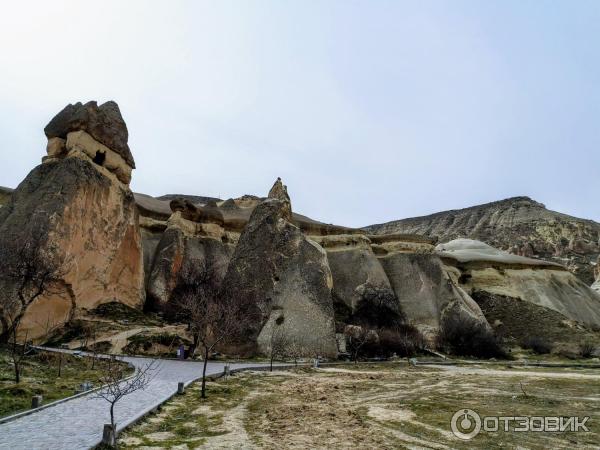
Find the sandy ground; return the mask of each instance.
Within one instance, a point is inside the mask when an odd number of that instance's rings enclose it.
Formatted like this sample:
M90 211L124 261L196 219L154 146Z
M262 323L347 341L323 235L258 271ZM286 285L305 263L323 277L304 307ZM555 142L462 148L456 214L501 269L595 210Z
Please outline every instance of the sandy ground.
M600 437L598 425L592 426L589 433L482 433L470 442L459 441L451 432L450 419L457 410L470 407L484 415L590 415L592 424L600 422L600 374L589 370L554 372L443 366L439 367L375 366L349 366L342 367L267 373L246 373L209 385L209 399L204 401L199 400L196 387L184 396L176 399L170 407L131 430L122 439L122 448L196 448L271 449L292 448L331 449L364 448L390 449L397 448L423 449L472 448L514 448L531 449L562 448L599 448Z
M429 367L448 371L457 374L466 375L495 376L505 376L512 377L516 376L529 377L557 378L570 379L579 379L600 380L600 371L596 373L559 372L528 370L500 370L485 368L478 368L459 366L437 365L429 365Z
M181 325L165 325L163 326L141 326L116 332L112 331L98 333L98 336L94 339L90 339L85 343L90 346L98 342L102 342L106 341L112 344L111 353L122 353L123 348L129 343L128 338L137 334L144 332L151 334L170 333L185 335L185 326ZM81 347L82 343L81 339L75 339L67 344L70 349L76 349Z

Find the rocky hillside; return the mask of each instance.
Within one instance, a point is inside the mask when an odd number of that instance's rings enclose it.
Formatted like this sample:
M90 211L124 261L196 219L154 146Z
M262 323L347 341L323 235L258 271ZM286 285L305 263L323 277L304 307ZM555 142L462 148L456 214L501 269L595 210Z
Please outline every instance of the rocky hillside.
M545 316L545 324L600 330L600 294L590 287L598 254L599 224L548 211L543 205L522 197L476 207L361 229L324 223L294 212L293 204L281 179L277 179L265 198L247 195L226 200L190 195L169 195L158 198L131 192L129 185L135 164L128 142L128 130L115 102L67 105L44 129L48 139L47 154L15 190L0 189L0 287L0 339L16 328L20 337L41 340L53 331L109 304L118 304L139 315L155 313L171 320L180 320L186 286L192 286L237 306L242 330L230 349L238 354L268 354L277 340L308 355L334 356L345 351L346 336L366 329L392 331L408 323L416 327L432 340L445 323L472 323L485 330L501 326L517 340L532 316ZM572 339L555 330L550 335L566 340ZM565 268L565 264L587 281L582 282ZM465 235L479 240L454 239Z
M12 191L12 189L7 188L0 186L0 207L8 202Z
M409 233L419 234L433 238L442 243L459 238L468 238L482 241L492 246L521 256L534 257L559 263L565 266L589 286L593 283L596 261L600 252L600 223L571 216L546 209L544 205L526 197L515 197L499 201L457 210L446 211L420 217L398 220L366 227L367 232L374 234Z

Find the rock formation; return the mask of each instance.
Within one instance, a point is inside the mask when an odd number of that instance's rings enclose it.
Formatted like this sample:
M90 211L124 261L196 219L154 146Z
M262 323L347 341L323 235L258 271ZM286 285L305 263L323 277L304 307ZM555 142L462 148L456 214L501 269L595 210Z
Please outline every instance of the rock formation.
M456 283L468 293L484 292L528 302L556 311L568 319L574 320L594 328L600 327L600 295L593 290L563 267L555 263L523 257L498 250L482 242L466 239L458 239L445 244L441 244L436 247L436 253L444 262ZM518 322L519 317L513 319Z
M426 333L434 333L450 316L455 316L476 321L483 325L487 323L478 305L452 280L439 258L435 254L401 253L394 253L381 257L381 261L402 307L407 319Z
M474 241L460 241L435 247L436 239L405 233L369 235L362 231L321 223L292 212L287 189L278 179L266 200L251 196L214 203L207 199L204 204L193 204L189 201L177 200L171 202L171 208L187 219L222 223L231 249L240 241L228 271L228 283L245 287L231 291L240 298L249 296L257 314L256 327L251 333L264 351L266 338L272 330L271 325L282 313L273 313L265 301L271 302L277 285L273 280L275 269L266 270L264 264L280 265L281 251L265 236L279 236L283 232L274 225L281 223L296 231L298 242L309 240L317 244L327 252L327 267L332 277L331 291L338 333L348 324L367 323L373 326L388 326L394 321L404 318L432 336L445 319L454 315L486 325L486 320L476 301L485 294L508 297L507 306L514 298L559 313L566 319L594 325L598 309L592 291L557 263L511 254ZM143 216L142 230L155 229L157 234L163 233L168 224L165 202L137 194L136 198ZM163 235L160 250L154 258L153 275L161 260L165 267L176 267L177 255L183 255L181 234L177 234L177 239L170 233ZM154 282L148 285L149 297L159 298L168 278L152 276ZM285 255L293 255L293 250L286 250Z
M599 257L595 267L595 274L596 278L594 283L592 284L591 288L596 291L600 293L600 255Z
M344 324L350 323L367 324L375 327L384 326L392 326L403 319L403 311L383 268L372 250L370 241L365 235L347 235L343 234L323 237L313 238L325 248L329 265L333 276L333 299L336 312L336 320ZM339 325L337 331L342 331Z
M204 279L203 274L210 270L212 288L218 290L226 271L234 246L229 240L228 236L223 227L223 217L216 206L201 208L184 199L171 200L172 214L167 222L167 227L160 239L154 252L147 282L148 308L166 311L172 313L169 309L172 302L172 294L180 278L180 274Z
M12 189L0 186L0 208L8 202L12 193Z
M518 255L537 258L555 262L564 265L587 285L592 285L594 264L600 252L600 224L591 220L586 220L547 210L543 204L534 201L527 197L517 197L463 209L441 212L426 216L406 219L366 227L367 232L375 234L409 233L432 237L442 243L459 238L467 238L479 240L492 246Z
M23 309L22 331L35 339L85 310L112 300L177 316L176 288L183 277L211 284L210 289L243 305L245 330L238 343L241 353L268 352L276 337L311 354L336 355L336 334L349 327L386 328L406 320L432 337L448 318L475 321L486 327L502 322L506 330L522 333L532 318L543 317L545 331L554 321L588 329L600 328L600 266L595 262L599 255L600 224L549 211L529 198L520 197L471 208L358 229L323 223L294 212L286 186L279 177L265 198L251 195L225 200L210 197L172 194L157 198L130 192L129 184L135 164L128 145L128 131L115 102L67 105L45 128L48 143L43 163L34 169L15 191L0 187L0 257L3 268L16 266L15 252L8 249L39 242L43 254L52 256L48 261L60 267L49 290ZM0 269L0 335L6 328L17 285Z
M49 137L48 154L43 163L32 170L14 192L9 202L0 209L0 249L5 249L9 240L25 243L34 241L32 222L41 233L40 243L42 250L53 254L61 265L61 279L52 281L59 288L46 292L25 308L21 331L31 338L40 337L51 329L62 324L79 311L115 300L136 307L141 307L144 301L142 252L137 210L134 197L128 186L133 160L127 146L127 129L116 104L112 101L97 108L94 101L83 106L79 104L67 106L45 129ZM12 299L3 296L4 305ZM105 154L105 159L98 159L98 153ZM0 274L0 282L8 283ZM9 285L4 294L12 292Z
M309 350L327 355L336 355L333 305L331 296L332 278L325 251L314 241L306 237L298 227L290 223L291 204L277 193L276 198L268 198L256 206L239 239L224 281L225 294L243 303L250 323L246 334L250 345L254 345L261 351L267 351L276 327L283 327L283 334L287 340L297 342ZM281 192L278 180L272 190Z
M287 186L283 185L281 178L278 177L276 181L270 190L268 194L268 198L277 199L283 202L284 207L283 218L288 221L292 222L292 214L291 201L287 191Z
M117 104L111 100L99 106L96 101L90 101L84 105L81 103L69 104L51 120L44 129L45 134L49 141L49 148L61 148L60 142L56 139L66 139L71 132L83 131L121 157L128 166L135 169L134 160L128 145L128 131Z

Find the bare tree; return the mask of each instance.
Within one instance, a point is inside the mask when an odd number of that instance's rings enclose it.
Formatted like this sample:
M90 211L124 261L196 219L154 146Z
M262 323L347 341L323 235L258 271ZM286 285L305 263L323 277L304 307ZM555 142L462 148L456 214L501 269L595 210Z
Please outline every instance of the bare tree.
M293 360L295 365L299 364L297 359L308 356L310 353L307 345L304 338L298 336L294 336L289 339L288 344L286 351L287 356Z
M23 342L20 345L17 338L18 330L18 325L11 328L11 332L10 341L8 347L9 353L13 364L14 372L14 380L16 384L20 383L22 372L22 364L26 356L30 353L30 349L28 345L27 332L25 333L25 337Z
M105 358L99 366L100 374L97 380L103 387L94 394L92 398L100 398L106 400L110 406L111 434L112 446L117 448L117 433L114 413L115 405L123 398L139 390L146 389L152 378L152 373L157 367L155 360L149 362L142 367L137 369L131 377L126 378L128 365L113 356L109 358Z
M16 339L21 322L26 310L35 300L44 295L66 293L64 289L57 287L65 272L66 258L61 257L57 248L47 238L42 226L32 216L29 227L29 233L20 234L12 237L4 235L0 242L0 307L0 324L2 328L0 335L0 342L6 342L11 338Z
M98 352L96 342L97 333L96 330L97 328L95 323L90 322L83 325L82 332L80 338L80 349L91 353L91 369L94 370L96 361Z
M271 326L269 341L269 349L270 371L273 371L273 363L276 358L283 358L288 355L288 351L290 347L291 340L286 332L285 318L283 314L280 314L274 321Z
M182 317L186 320L193 338L192 356L197 348L201 349L204 362L202 376L201 398L206 398L206 375L207 363L217 346L227 343L236 338L239 331L243 329L245 321L241 305L233 299L219 296L220 280L217 267L203 268L193 270L187 269L181 271L178 283L173 293L174 303Z
M345 328L344 333L347 339L348 345L351 352L353 361L356 363L360 352L365 344L378 341L378 337L376 332L357 325L347 325Z
M98 351L97 338L97 328L95 324L91 324L89 329L90 329L91 342L92 342L89 349L87 350L92 352L92 362L91 369L94 370L97 358Z

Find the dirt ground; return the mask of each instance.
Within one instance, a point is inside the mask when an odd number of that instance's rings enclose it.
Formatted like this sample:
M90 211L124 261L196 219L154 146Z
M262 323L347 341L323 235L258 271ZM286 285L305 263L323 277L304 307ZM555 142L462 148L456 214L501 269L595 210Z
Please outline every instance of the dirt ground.
M589 369L531 369L491 368L472 366L467 368L429 367L410 367L404 364L350 365L318 369L301 369L283 372L248 372L209 384L209 398L203 401L199 397L198 385L191 387L186 394L171 401L159 412L121 435L122 448L130 449L255 448L379 448L443 449L450 448L518 448L522 449L573 448L600 448L600 372ZM461 441L452 434L450 424L453 413L467 407L484 416L591 416L587 423L590 432L482 432L470 441Z

